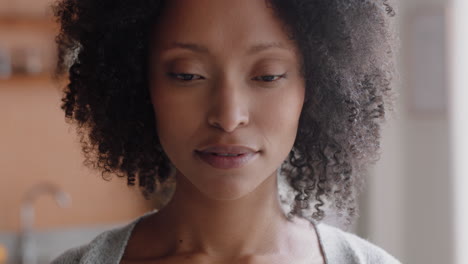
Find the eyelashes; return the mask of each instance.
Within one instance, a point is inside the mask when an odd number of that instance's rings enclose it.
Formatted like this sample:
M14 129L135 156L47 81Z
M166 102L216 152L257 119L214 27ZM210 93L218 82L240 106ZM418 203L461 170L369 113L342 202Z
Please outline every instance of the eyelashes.
M266 75L255 77L254 80L259 80L267 82L273 82L283 78L286 78L287 74L285 73L278 75Z
M187 73L176 73L170 72L166 74L170 77L170 78L181 81L186 82L202 79L204 79L205 78L199 75ZM198 76L200 78L196 78L195 80L194 76Z
M187 73L178 73L170 72L166 74L171 78L177 80L175 81L188 82L205 79L203 76L195 74ZM274 82L287 77L287 73L282 73L284 74L274 75L265 75L254 77L253 80L255 80L269 83Z

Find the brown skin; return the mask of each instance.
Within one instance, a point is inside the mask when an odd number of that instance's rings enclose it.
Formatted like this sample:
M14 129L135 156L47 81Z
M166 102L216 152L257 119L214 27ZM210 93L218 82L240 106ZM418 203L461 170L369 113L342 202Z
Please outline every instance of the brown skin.
M156 214L140 222L134 230L121 263L324 263L316 233L312 225L304 219L287 220L279 205L276 172L291 150L297 133L298 123L305 95L305 83L299 71L300 61L296 45L288 39L280 21L276 18L263 0L199 0L195 1L171 0L155 28L150 59L150 90L161 144L176 169L177 186L172 200ZM260 152L257 158L240 168L234 169L217 169L197 158L193 151L213 143L251 146ZM190 43L206 47L206 53L183 48L171 48L173 43ZM252 53L247 53L252 46L264 43L280 43L284 48L273 47ZM194 74L189 81L182 81L167 75L168 72ZM273 77L287 73L286 77Z

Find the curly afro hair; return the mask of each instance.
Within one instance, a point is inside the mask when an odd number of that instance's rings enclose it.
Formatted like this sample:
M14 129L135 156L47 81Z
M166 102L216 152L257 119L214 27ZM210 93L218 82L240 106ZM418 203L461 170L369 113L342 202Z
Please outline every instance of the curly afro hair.
M392 87L397 75L395 68L398 39L395 28L395 6L385 0L265 0L298 46L302 56L302 73L306 83L306 97L300 118L296 140L288 157L281 166L281 174L285 176L292 195L288 216L297 215L315 221L321 221L325 215L324 205L330 205L350 225L358 214L357 197L363 186L363 176L368 165L375 163L379 156L380 126L386 115L392 108L393 98ZM60 0L53 7L55 16L61 27L57 39L59 58L56 70L57 75L68 74L62 104L67 121L75 123L80 136L86 165L99 169L104 177L113 174L127 178L128 185L138 184L146 198L170 177L171 163L161 147L156 131L153 108L150 101L147 76L150 32L164 8L165 1L159 0L126 1L122 0ZM313 213L305 214L311 208Z

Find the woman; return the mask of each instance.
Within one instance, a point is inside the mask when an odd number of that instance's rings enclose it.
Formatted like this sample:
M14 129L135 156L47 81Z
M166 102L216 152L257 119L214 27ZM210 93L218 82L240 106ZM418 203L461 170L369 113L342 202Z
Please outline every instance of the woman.
M126 176L131 186L137 181L146 197L153 193L170 177L176 177L176 187L170 202L159 210L149 212L123 227L105 232L86 245L68 250L52 263L382 263L400 263L384 250L356 236L321 222L328 212L337 212L348 226L357 215L356 197L366 165L376 160L379 143L379 125L389 107L394 58L394 37L391 21L394 11L387 1L347 0L308 1L276 0L184 0L160 1L62 0L54 9L62 28L57 40L60 48L59 70L68 70L69 79L62 105L68 119L75 121L83 138L87 161L105 172ZM283 197L278 196L278 185L290 188ZM278 183L279 176L284 177L285 183Z

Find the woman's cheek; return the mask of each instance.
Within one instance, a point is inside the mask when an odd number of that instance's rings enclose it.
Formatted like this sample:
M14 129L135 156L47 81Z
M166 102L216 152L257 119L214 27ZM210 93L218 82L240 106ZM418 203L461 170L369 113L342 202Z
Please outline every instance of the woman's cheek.
M270 97L268 101L263 101L260 109L262 117L261 118L269 123L274 129L278 129L278 131L283 131L286 129L290 129L294 130L298 122L300 114L302 109L304 96L299 87L298 89L290 89L289 92L284 93L280 93L274 96L275 97Z

